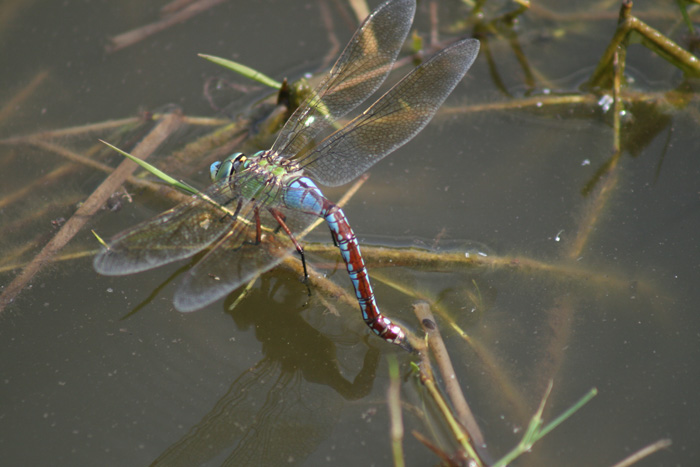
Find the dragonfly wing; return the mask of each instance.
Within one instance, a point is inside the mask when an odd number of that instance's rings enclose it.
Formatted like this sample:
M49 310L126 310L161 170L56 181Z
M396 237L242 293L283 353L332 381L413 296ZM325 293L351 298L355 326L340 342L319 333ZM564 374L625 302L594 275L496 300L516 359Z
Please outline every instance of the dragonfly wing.
M294 156L310 144L318 133L334 124L336 120L349 112L363 102L378 89L390 71L410 29L415 11L415 0L395 0L384 3L366 19L357 31L329 73L317 88L292 115L283 128L273 146L272 150L286 157Z
M298 163L320 183L329 186L338 186L350 181L387 155L410 140L427 124L473 63L479 51L479 40L467 39L458 42L445 49L414 70L393 87L369 108L343 128L330 135L313 150L297 159Z
M258 275L269 270L278 264L295 249L292 241L283 233L276 233L271 231L277 226L277 222L264 207L265 203L250 202L242 210L244 216L248 218L250 222L237 222L232 230L222 237L198 263L186 273L181 286L175 294L174 303L178 311L187 312L197 310L221 298ZM277 206L293 233L299 232L317 217ZM256 242L256 223L253 215L245 213L246 209L251 212L258 209L261 225L266 228L261 237L260 242Z
M109 243L108 248L102 250L94 259L94 268L98 273L106 275L124 275L147 270L178 260L192 256L205 248L213 242L233 224L234 218L215 205L234 206L237 197L227 198L225 193L230 192L222 185L214 185L204 193L213 202L208 202L196 196L155 217L117 235Z

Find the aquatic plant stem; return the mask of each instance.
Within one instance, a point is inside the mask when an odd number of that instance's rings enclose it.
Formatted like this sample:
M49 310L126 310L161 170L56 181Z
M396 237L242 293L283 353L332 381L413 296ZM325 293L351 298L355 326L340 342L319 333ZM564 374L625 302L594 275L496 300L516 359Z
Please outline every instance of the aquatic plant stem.
M593 88L602 87L607 76L613 64L614 56L619 47L625 42L630 33L635 32L639 33L643 40L644 45L653 50L666 59L682 69L686 73L696 76L700 75L700 60L660 32L648 25L631 14L632 2L629 0L625 0L621 7L617 29L607 48L603 54L589 80L588 85Z
M436 323L427 303L423 302L414 305L414 312L422 324L430 350L435 358L452 405L456 409L454 414L438 389L432 372L429 355L426 349L421 350L421 361L419 375L421 381L428 391L443 416L456 440L462 448L464 455L473 460L476 465L484 465L482 453L485 441L460 387ZM483 453L488 458L488 453Z
M414 312L419 321L423 324L423 328L427 335L429 347L432 352L445 385L448 396L454 408L458 420L467 430L471 438L475 444L481 446L485 444L483 435L469 406L459 384L451 361L435 319L427 303L422 302L414 305ZM426 324L431 322L431 326Z
M390 418L390 427L392 450L395 467L403 467L405 462L402 444L404 435L404 430L401 407L400 393L401 385L398 361L395 355L388 355L387 360L389 371L389 387L387 390L387 401Z

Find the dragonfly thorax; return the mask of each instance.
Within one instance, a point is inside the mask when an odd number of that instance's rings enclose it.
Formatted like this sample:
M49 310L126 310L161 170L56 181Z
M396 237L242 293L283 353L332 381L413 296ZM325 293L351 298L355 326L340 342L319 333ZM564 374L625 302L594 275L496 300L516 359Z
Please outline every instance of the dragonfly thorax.
M259 177L266 179L269 184L274 178L282 179L287 176L296 176L301 174L301 169L297 163L287 158L281 157L272 151L261 151L248 158L244 153L235 153L228 157L223 161L214 162L210 167L210 174L213 182L216 182L228 179L232 179L235 174L240 174L247 171L254 173Z

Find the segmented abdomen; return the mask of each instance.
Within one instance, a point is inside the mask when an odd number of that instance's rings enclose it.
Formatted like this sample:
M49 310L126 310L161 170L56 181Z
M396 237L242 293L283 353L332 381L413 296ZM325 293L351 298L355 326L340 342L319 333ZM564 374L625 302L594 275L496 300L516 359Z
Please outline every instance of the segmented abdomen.
M379 311L358 242L341 208L326 199L313 181L306 177L301 177L291 182L285 196L285 202L288 207L314 214L324 218L328 224L343 258L360 306L363 319L373 332L387 341L401 345L405 344L405 334L401 327L394 324Z

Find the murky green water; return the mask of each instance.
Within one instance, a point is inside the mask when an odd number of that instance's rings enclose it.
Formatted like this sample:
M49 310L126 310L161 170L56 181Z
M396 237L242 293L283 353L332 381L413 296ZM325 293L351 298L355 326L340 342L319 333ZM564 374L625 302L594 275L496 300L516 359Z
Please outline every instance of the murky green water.
M565 6L550 1L555 17L538 7L523 16L512 33L524 54L520 64L505 38L487 34L480 57L432 124L410 143L371 169L371 177L346 207L346 213L367 255L380 307L418 333L421 327L410 310L413 300L390 283L432 299L474 340L470 346L453 331L445 316L438 318L460 382L495 459L515 446L551 379L555 382L544 418L553 419L594 386L600 395L518 460L517 465L611 465L656 440L670 438L673 445L636 465L697 465L698 371L698 229L700 225L698 111L693 81L684 82L680 71L639 44L630 46L627 67L635 102L623 117L622 155L612 176L597 176L613 155L612 112L594 103L548 104L548 96L574 92L589 76L615 30L617 4L583 1ZM286 464L390 465L392 461L387 404L387 354L396 352L405 376L412 357L368 335L358 311L312 288L311 297L296 275L280 267L263 276L233 312L226 311L238 293L193 314L179 314L171 305L182 264L122 278L97 277L88 254L46 266L0 318L0 450L7 465L117 465L222 463L227 458L236 465ZM219 79L231 76L197 57L198 52L233 58L279 79L317 70L331 47L319 2L228 2L121 51L105 54L106 38L157 19L157 6L138 2L10 2L0 7L1 138L6 138L139 115L175 103L188 116L218 116L204 96L205 82L217 105L237 100L241 112L258 97L243 98ZM63 168L67 160L50 147L0 143L0 248L6 265L32 259L107 175L79 164ZM65 249L80 253L98 248L89 228L107 237L170 206L170 202L128 185L134 199L116 212L100 211ZM483 251L509 264L484 267L389 265L372 246L405 247ZM433 465L437 458L409 434L413 429L455 447L428 427L437 416L422 404L419 386L410 377L402 382L408 465ZM637 2L631 12L686 46L684 31L674 2ZM84 155L99 136L132 145L147 132L145 128L125 134L98 132L64 135L50 141ZM340 259L310 254L310 262L347 290L350 286ZM439 6L440 39L449 38L452 24L469 10L448 4ZM344 45L355 26L330 3L333 30ZM154 159L167 160L168 152L204 131L189 129L174 135ZM196 183L207 179L207 165L165 168ZM414 27L427 38L430 25L428 3L421 2ZM514 7L504 3L487 8L487 19ZM4 271L0 283L7 287L18 271ZM312 239L328 243L328 233L321 227ZM542 95L542 106L525 104L531 95ZM678 106L673 90L683 91L686 104ZM337 200L343 188L325 192Z

